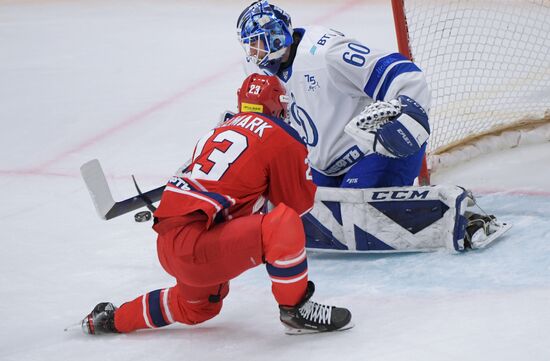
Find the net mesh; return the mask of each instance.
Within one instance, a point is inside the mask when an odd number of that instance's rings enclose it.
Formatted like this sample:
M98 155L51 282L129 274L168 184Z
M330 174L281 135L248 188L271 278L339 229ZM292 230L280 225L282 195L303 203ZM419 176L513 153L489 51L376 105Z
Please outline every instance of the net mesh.
M429 154L439 154L478 136L516 127L520 124L530 124L547 123L550 106L550 0L486 0L482 1L464 0L405 0L404 5L408 28L410 49L414 60L425 73L433 95L432 107L430 112L432 133L428 149Z

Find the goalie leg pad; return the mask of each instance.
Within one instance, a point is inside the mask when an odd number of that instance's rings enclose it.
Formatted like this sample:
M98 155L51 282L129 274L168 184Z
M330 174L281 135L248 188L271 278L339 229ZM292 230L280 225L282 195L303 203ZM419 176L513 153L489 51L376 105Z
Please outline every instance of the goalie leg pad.
M443 248L455 251L463 251L465 231L467 221L464 213L468 201L467 192L458 186L440 186L423 187L397 187L370 189L339 189L318 187L315 204L310 214L323 229L323 234L329 234L348 251L384 252L393 251L430 251ZM319 246L321 242L320 238L308 230L308 248L328 248Z

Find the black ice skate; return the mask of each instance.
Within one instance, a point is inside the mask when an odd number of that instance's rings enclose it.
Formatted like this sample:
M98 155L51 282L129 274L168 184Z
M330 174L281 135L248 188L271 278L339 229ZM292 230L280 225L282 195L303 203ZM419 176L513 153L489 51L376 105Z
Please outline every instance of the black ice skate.
M314 292L315 288L313 282L309 281L306 292L302 301L297 305L293 307L283 306L279 306L280 310L280 320L286 327L285 333L293 335L296 334L301 334L325 332L349 329L354 326L351 322L351 314L348 309L316 303L310 300Z
M84 333L89 334L97 334L114 333L118 333L114 325L114 315L117 308L111 303L104 302L99 304L95 306L91 313L86 316L82 321L81 326Z
M495 216L491 215L484 215L475 213L467 212L466 216L468 221L466 229L466 233L464 239L464 245L465 249L477 249L485 247L495 239L511 228L510 224L498 222Z

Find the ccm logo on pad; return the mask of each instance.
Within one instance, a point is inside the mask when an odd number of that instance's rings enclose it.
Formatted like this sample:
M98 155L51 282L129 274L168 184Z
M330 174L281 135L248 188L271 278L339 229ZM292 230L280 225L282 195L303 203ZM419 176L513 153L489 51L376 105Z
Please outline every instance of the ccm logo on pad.
M410 191L406 190L396 190L394 191L381 191L373 192L371 200L389 200L387 199L396 200L403 200L422 199L426 199L429 193L429 189L422 192L415 190Z

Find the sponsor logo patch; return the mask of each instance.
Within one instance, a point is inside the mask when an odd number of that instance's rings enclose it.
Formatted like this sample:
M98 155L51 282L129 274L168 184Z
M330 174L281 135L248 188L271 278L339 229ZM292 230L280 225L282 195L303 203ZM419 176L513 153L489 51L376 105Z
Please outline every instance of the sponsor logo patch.
M263 111L263 105L259 104L257 104L243 103L245 102L241 103L241 111L244 112L253 112L262 113Z

